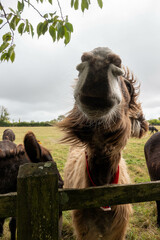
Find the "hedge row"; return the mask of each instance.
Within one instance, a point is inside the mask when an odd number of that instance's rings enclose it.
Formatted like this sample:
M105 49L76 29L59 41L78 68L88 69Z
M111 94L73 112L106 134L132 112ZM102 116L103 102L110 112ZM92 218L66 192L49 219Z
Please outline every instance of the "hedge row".
M3 127L32 127L47 126L51 126L55 125L55 123L45 122L16 122L12 123L8 122L1 122L0 120L0 126Z

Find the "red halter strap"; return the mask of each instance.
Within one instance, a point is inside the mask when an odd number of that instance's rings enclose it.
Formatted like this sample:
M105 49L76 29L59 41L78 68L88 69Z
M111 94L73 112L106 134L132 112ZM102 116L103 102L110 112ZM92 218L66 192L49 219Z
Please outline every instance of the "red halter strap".
M97 186L93 181L90 174L88 162L88 155L86 151L85 150L86 161L86 165L88 176L93 186ZM118 168L113 180L111 183L112 184L118 184L119 176L119 166L118 164ZM107 211L112 209L108 206L104 206L106 207L101 207L102 210Z

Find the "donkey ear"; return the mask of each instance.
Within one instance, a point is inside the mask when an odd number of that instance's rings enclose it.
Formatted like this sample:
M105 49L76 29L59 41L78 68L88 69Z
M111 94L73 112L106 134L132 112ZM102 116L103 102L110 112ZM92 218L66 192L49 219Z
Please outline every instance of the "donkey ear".
M24 144L26 152L30 160L30 161L35 163L40 162L41 154L41 148L37 141L37 140L34 134L32 133L34 132L29 132L25 135L24 140Z
M141 138L148 130L148 123L145 119L143 115L141 115L137 118L130 117L131 123L131 137Z

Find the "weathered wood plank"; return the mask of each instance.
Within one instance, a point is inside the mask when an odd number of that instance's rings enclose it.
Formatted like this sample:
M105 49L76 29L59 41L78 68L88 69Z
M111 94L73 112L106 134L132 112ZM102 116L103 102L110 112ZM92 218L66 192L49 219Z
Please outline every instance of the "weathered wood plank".
M0 218L7 217L16 217L16 211L17 197L17 193L10 193L6 194L0 194Z
M56 167L55 163L49 163L27 164L21 166L18 174L17 195L17 240L58 240L58 229L59 211L58 178L57 174L55 169Z
M60 200L60 209L62 209L62 211L76 209L88 208L104 206L110 205L110 206L114 205L132 203L152 201L156 200L160 200L160 181L154 181L156 182L141 183L137 184L121 185L109 185L105 187L93 187L85 189L73 189L59 190Z
M92 207L96 207L108 205L124 204L129 203L145 202L150 201L160 200L160 181L155 181L153 182L143 183L127 185L112 185L104 187L100 187L83 189L69 189L59 190L60 207L63 211L68 210L75 209L79 209ZM16 216L16 209L17 193L9 193L7 194L0 194L0 217L5 217Z

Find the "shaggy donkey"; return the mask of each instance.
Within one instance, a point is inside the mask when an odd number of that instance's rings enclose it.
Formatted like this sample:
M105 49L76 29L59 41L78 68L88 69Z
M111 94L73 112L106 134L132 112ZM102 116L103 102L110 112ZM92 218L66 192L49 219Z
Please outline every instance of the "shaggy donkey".
M13 142L14 140L15 142L15 136L14 132L10 129L5 129L3 133L2 140L9 140Z
M151 181L153 181L160 180L160 132L156 132L158 133L153 134L146 143L144 147L144 151L147 165ZM157 209L157 224L159 228L160 226L160 201L156 201Z
M82 55L82 61L77 67L79 75L74 91L75 104L73 108L66 118L59 124L60 128L67 133L61 141L70 143L72 145L65 168L64 179L64 188L85 188L93 186L100 186L113 183L125 184L130 182L125 162L122 156L122 150L126 145L128 139L131 135L135 137L142 137L149 127L143 116L141 106L137 101L138 94L135 85L136 81L128 69L124 70L121 67L121 59L108 48L97 48L90 52L87 52ZM106 208L100 208L77 210L73 210L73 223L76 235L78 240L123 240L125 236L129 216L132 210L131 205L119 205Z
M31 162L37 163L38 162L42 162L53 161L53 159L49 151L37 142L37 140L35 136L32 132L28 132L25 136L24 141L24 146L21 144L17 146L17 145L12 142L8 140L0 141L0 194L2 194L12 192L16 192L17 188L17 178L18 172L20 165ZM9 225L11 233L11 240L15 240L16 239L15 235L16 231L16 220L15 218L11 218ZM3 230L4 218L0 218L0 238L3 234ZM57 173L59 177L58 185L60 189L61 188L63 187L63 181L57 169ZM62 213L60 213L59 224L61 230L62 224Z

